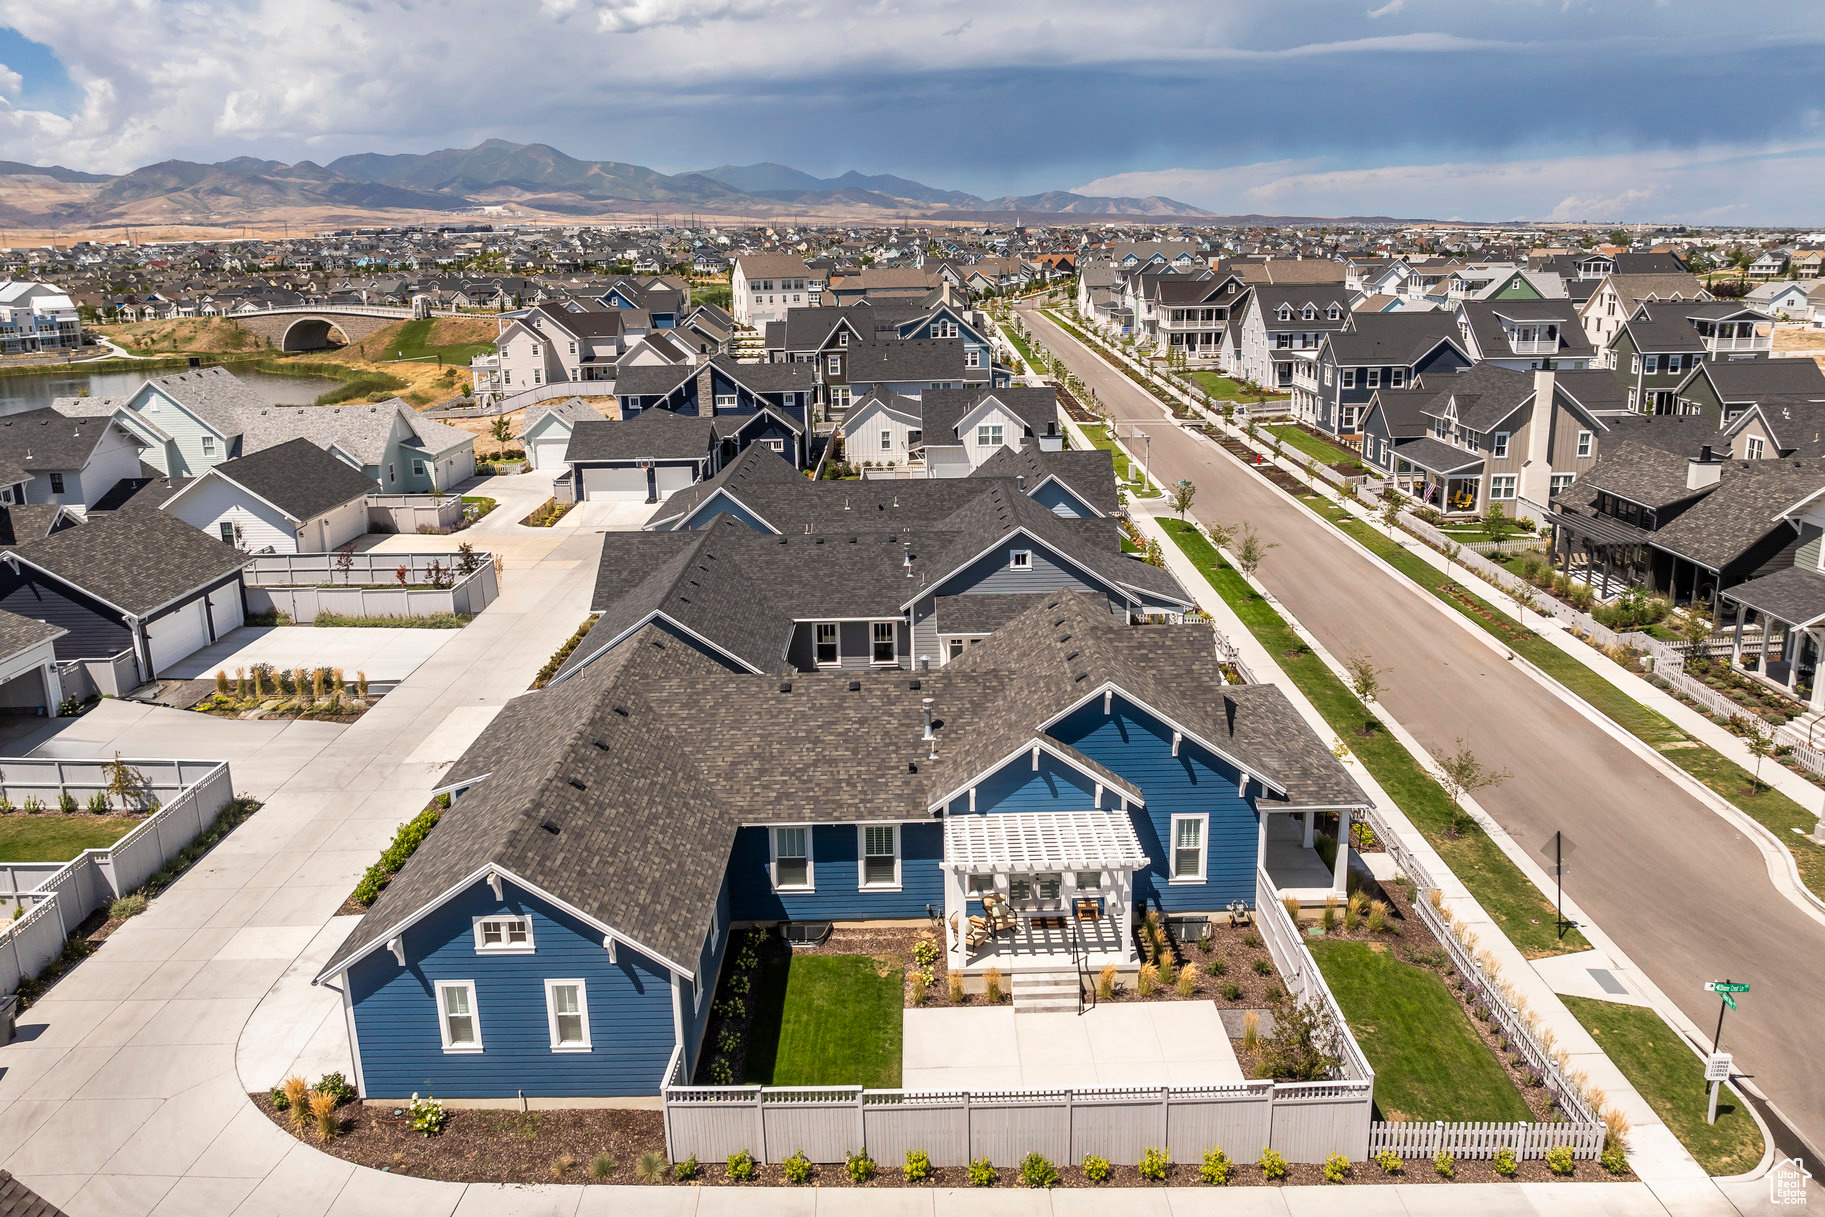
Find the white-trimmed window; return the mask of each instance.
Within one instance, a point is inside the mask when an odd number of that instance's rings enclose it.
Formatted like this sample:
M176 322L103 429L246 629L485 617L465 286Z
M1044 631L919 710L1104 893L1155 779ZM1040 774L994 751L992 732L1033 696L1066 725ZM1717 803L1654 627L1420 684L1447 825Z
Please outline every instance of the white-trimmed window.
M882 451L891 451L893 447L893 439L891 429L882 429L879 433L879 446Z
M931 336L935 339L946 339L959 337L959 329L956 322L947 320L937 320L932 324Z
M842 363L840 354L829 354L827 361L827 370L829 375L840 375Z
M812 836L810 826L776 826L771 831L773 884L775 891L815 891L812 867Z
M972 873L967 876L967 894L972 897L978 897L996 892L998 888L997 877L991 873Z
M737 395L733 393L723 394L719 393L714 396L714 410L718 412L734 411L737 407Z
M1576 452L1579 459L1589 458L1592 454L1593 434L1589 431L1579 431L1577 437L1577 445Z
M201 439L202 454L207 457L215 455L215 437L208 435L203 435Z
M859 850L860 854L858 880L859 886L864 889L897 890L901 887L899 837L899 826L894 824L874 825L858 825Z
M1206 877L1208 815L1196 814L1192 815L1175 815L1171 818L1170 829L1172 840L1171 883L1202 883Z
M236 545L235 526L231 521L223 520L218 525L221 541L231 546ZM6 497L7 502L11 502L10 489ZM1758 444L1760 441L1751 441Z
M591 1045L585 980L580 979L546 979L545 988L551 1051L556 1052L589 1052Z
M1491 453L1493 457L1500 459L1508 456L1510 433L1506 432L1495 432L1492 441Z
M1575 480L1576 475L1569 473L1556 473L1550 476L1550 494L1556 495L1571 487Z
M1492 475L1490 485L1490 496L1492 500L1513 500L1516 496L1516 475Z
M982 367L981 356L981 352L975 349L967 349L965 353L964 365L966 368L975 369Z
M473 924L475 948L478 953L532 953L534 949L533 927L529 916L489 916L475 918Z
M894 665L898 664L896 621L879 621L872 623L872 641L871 661L877 665Z
M1397 389L1402 388L1404 384L1405 374L1405 368L1396 367L1390 370L1389 381L1389 387Z
M1345 389L1350 389L1355 387L1355 368L1345 368L1341 370L1341 387Z
M1380 368L1369 368L1366 374L1366 387L1373 389L1378 387Z
M1752 436L1746 438L1745 454L1747 460L1762 460L1765 454L1764 440L1760 437Z
M1015 550L1010 552L1010 569L1020 571L1028 571L1032 569L1032 556L1030 550Z
M480 1053L483 1049L473 980L439 981L436 986L436 998L440 1024L440 1034L443 1051L447 1053Z
M992 447L1000 447L1003 443L1003 427L999 425L979 425L977 433L977 442L979 446Z
M838 624L833 622L824 622L815 624L815 661L820 666L837 666L840 662Z

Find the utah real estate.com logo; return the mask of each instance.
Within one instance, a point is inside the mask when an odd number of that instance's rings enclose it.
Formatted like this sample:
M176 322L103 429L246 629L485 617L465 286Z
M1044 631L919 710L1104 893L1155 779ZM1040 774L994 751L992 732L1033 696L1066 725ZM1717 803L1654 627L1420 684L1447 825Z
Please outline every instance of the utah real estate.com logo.
M1770 1173L1770 1200L1773 1205L1805 1205L1807 1201L1807 1182L1812 1176L1805 1168L1801 1159L1796 1157L1779 1160Z

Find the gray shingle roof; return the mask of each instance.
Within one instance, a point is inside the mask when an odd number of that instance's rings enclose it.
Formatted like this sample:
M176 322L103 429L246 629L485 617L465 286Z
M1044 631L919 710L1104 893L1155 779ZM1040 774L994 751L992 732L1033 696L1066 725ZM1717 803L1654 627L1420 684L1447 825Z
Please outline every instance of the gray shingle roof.
M1451 315L1443 312L1397 312L1393 313L1354 313L1351 329L1328 335L1326 339L1339 366L1410 366L1443 341L1457 342L1457 327Z
M584 420L577 422L573 428L564 459L568 462L658 459L707 459L715 429L711 418L675 415L665 409L650 409L624 421Z
M10 658L31 647L62 636L69 631L63 627L0 609L0 659Z
M1825 616L1825 574L1795 566L1735 585L1722 593L1724 599L1739 602L1777 620L1798 626L1808 625Z
M128 613L145 614L238 571L251 561L228 545L163 512L151 511L91 512L83 525L59 530L40 540L6 546L6 550Z
M1605 491L1636 503L1656 509L1699 496L1705 491L1688 486L1688 459L1683 455L1624 438L1605 445L1598 461L1575 482L1572 489L1579 492L1579 502L1587 501L1585 491Z
M1590 357L1594 352L1583 328L1576 304L1568 299L1540 300L1466 300L1460 305L1484 358L1512 356L1503 319L1522 324L1552 324L1558 326L1557 358Z
M1035 444L1029 444L1018 450L1005 446L971 472L970 478L1026 478L1025 490L1031 495L1049 478L1054 478L1107 517L1119 513L1119 492L1115 479L1112 453L1103 449L1043 451Z
M1777 518L1783 510L1825 487L1825 460L1725 461L1716 484L1705 497L1654 532L1653 545L1717 571L1727 567L1773 530L1791 534L1791 525Z
M112 415L71 417L47 407L0 417L0 467L19 470L28 475L44 472L80 470L113 423Z
M675 364L638 364L624 365L617 370L614 388L617 396L665 396L696 376L696 369L688 364Z
M997 388L978 386L945 390L926 390L914 405L922 419L925 441L929 443L954 442L958 437L955 429L966 414L991 397L1026 424L1031 434L1037 436L1055 433L1059 423L1056 393L1052 388L1019 386Z
M1733 403L1752 402L1764 396L1780 394L1802 395L1814 399L1825 399L1825 375L1814 360L1807 358L1708 361L1700 365L1693 376L1707 376L1723 401Z
M375 489L375 483L362 472L309 441L300 437L218 465L208 474L233 482L282 510L302 523L353 500L362 500Z
M963 339L872 340L853 344L848 348L845 372L849 384L862 384L913 381L962 381L965 377Z

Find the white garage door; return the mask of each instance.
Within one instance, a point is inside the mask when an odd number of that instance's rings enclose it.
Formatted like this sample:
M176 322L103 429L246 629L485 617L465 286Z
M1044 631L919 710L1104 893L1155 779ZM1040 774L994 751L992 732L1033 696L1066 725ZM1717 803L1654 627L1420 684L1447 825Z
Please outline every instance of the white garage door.
M674 493L687 488L695 482L695 468L691 466L680 466L676 467L660 466L657 470L657 497L662 501Z
M244 624L243 604L238 584L231 584L208 595L208 605L215 638L219 639L230 631Z
M567 435L557 437L544 437L533 440L527 450L533 469L541 471L550 470L554 472L561 466L569 441Z
M208 644L209 640L202 602L199 598L180 609L148 623L146 628L154 674Z
M583 472L584 499L624 500L629 499L645 500L648 496L648 473L646 469L606 468L585 468Z

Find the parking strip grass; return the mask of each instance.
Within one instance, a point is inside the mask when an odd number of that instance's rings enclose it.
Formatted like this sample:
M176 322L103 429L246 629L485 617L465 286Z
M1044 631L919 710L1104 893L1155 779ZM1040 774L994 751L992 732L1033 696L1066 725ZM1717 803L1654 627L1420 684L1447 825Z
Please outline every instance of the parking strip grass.
M1322 464L1329 465L1342 464L1350 468L1361 462L1358 454L1340 446L1332 444L1311 434L1294 423L1266 425L1264 429L1280 439L1283 443L1296 449Z
M758 989L744 1078L747 1082L778 1086L857 1085L869 1088L898 1088L901 1082L904 969L897 960L858 955L799 955L777 960L764 969Z
M1144 488L1136 488L1141 476L1139 463L1129 461L1121 449L1117 447L1111 438L1109 425L1082 425L1081 429L1094 447L1111 453L1117 475L1122 489L1135 496L1145 498L1159 497L1160 491L1148 483Z
M1649 1008L1566 995L1560 999L1691 1154L1712 1175L1734 1175L1757 1166L1765 1150L1759 1127L1742 1099L1727 1087L1719 1096L1717 1124L1705 1123L1709 1088L1703 1079L1703 1063L1658 1014Z
M1467 1015L1436 973L1401 961L1382 943L1320 939L1307 944L1376 1074L1375 1100L1384 1120L1530 1122L1535 1119L1510 1077L1471 1025Z
M0 859L18 862L63 862L74 858L86 848L105 849L124 836L142 820L130 817L81 815L32 815L17 810L0 817Z
M1159 523L1288 675L1444 860L1516 947L1530 958L1588 949L1589 943L1574 929L1557 938L1553 906L1487 833L1474 822L1454 834L1452 805L1431 773L1384 727L1365 738L1357 734L1368 712L1267 601L1261 599L1191 523L1162 519Z

